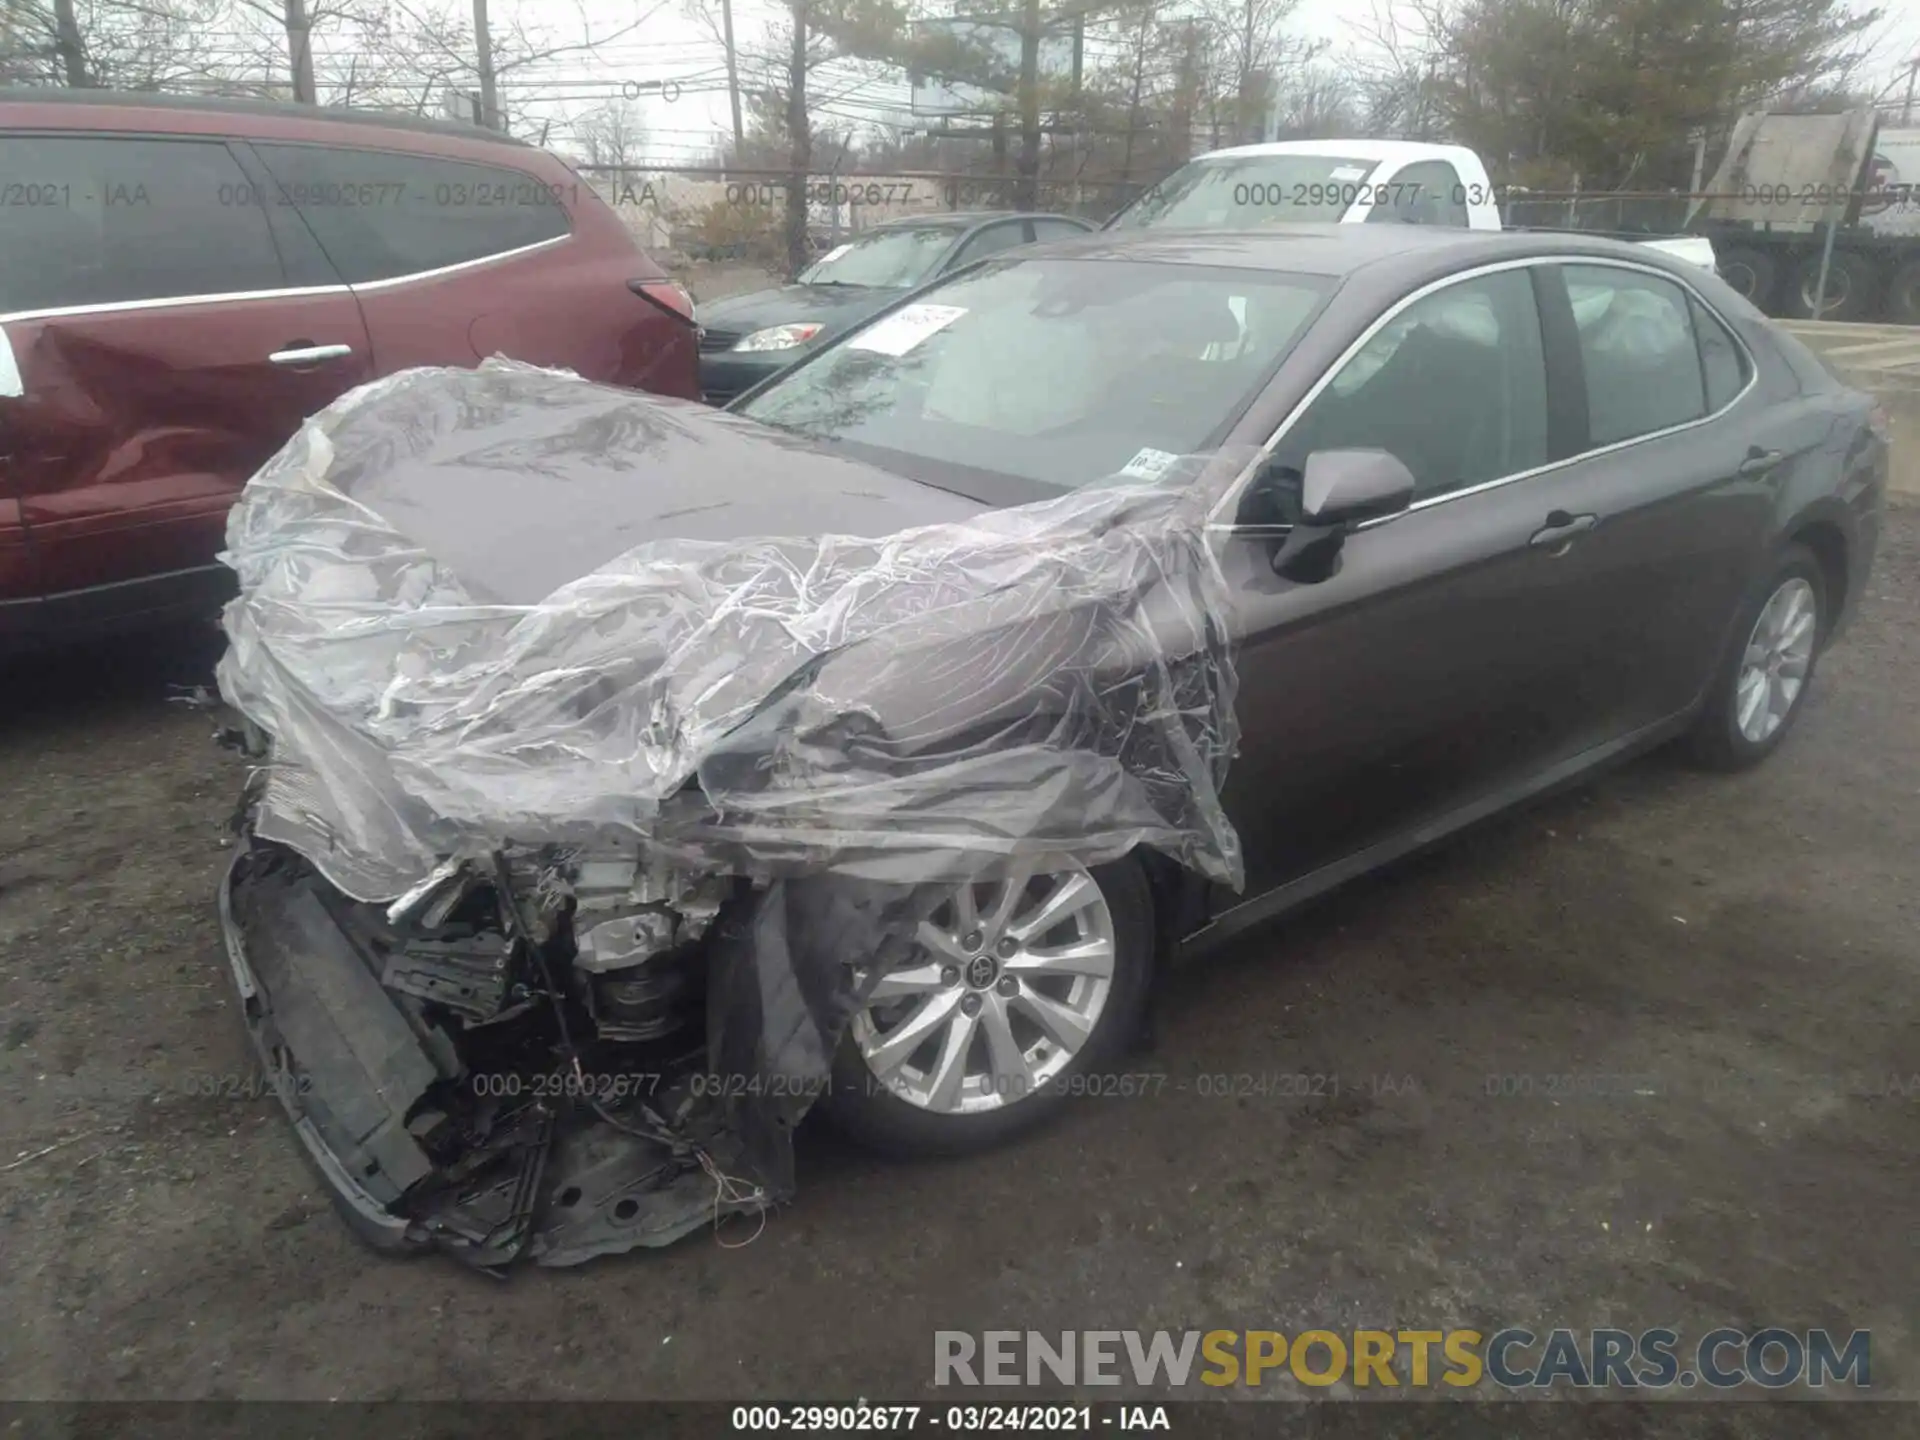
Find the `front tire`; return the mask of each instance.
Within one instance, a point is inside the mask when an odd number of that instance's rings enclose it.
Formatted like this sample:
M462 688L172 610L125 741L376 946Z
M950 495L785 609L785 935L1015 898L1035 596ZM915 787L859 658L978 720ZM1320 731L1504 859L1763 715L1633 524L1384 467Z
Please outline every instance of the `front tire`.
M1688 741L1693 758L1710 768L1731 772L1756 765L1778 747L1802 709L1828 626L1825 575L1815 555L1799 544L1785 547L1766 581L1750 598L1737 623L1735 645L1721 668Z
M917 955L883 977L841 1041L822 1109L843 1132L871 1149L898 1155L953 1155L988 1148L1050 1117L1072 1096L1078 1077L1101 1070L1139 1034L1154 960L1155 932L1150 888L1138 862L1128 859L1089 869L1070 862L1001 880L952 887L924 908Z

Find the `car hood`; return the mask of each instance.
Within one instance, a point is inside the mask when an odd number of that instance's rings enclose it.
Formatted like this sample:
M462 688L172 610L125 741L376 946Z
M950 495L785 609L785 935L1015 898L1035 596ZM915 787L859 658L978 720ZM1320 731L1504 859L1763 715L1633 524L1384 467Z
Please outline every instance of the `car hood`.
M650 846L732 874L841 870L879 880L963 879L1010 852L1072 853L1095 865L1147 844L1224 883L1239 884L1238 847L1216 793L1234 739L1228 595L1204 529L1220 481L1247 461L1237 453L1149 481L1085 487L1002 509L799 444L744 419L493 360L476 370L408 370L329 405L248 483L229 517L226 562L237 572L219 688L275 745L257 833L305 853L341 891L365 901L397 896L453 854L493 853L503 846Z
M825 324L829 333L836 333L887 307L907 292L899 289L793 284L731 297L698 305L697 317L703 328L741 335L774 325L815 321Z
M342 474L340 488L453 571L473 598L514 605L533 604L646 541L733 541L761 536L820 534L875 537L926 524L964 519L989 507L980 502L820 448L754 421L689 402L654 397L638 408L623 391L581 389L565 412L517 410L511 413L512 438L490 436L486 425L466 425L448 433L443 444Z

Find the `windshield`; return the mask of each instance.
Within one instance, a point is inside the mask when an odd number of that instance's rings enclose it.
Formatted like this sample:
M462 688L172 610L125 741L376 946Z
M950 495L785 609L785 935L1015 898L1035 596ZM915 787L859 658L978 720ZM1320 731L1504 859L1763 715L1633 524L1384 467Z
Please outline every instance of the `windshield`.
M1037 259L991 263L874 322L775 382L741 410L755 420L823 442L849 442L906 457L953 463L1061 487L1081 486L1119 473L1154 479L1178 457L1215 448L1304 330L1332 283L1321 277L1137 262Z
M1252 228L1277 223L1339 223L1354 203L1369 196L1364 183L1378 162L1324 155L1268 154L1195 159L1146 191L1137 202L1113 219L1110 229L1158 227L1228 229Z
M829 251L798 277L799 283L855 286L865 288L910 289L921 283L960 233L952 226L913 226L887 229L841 245Z

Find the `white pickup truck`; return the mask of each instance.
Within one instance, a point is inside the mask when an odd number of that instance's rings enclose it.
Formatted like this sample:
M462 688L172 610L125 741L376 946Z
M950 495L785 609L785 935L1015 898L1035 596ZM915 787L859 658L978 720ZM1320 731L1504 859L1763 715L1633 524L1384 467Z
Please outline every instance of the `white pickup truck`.
M1152 187L1108 222L1108 228L1254 228L1273 223L1411 223L1496 231L1503 229L1495 188L1482 161L1472 150L1459 146L1405 141L1327 139L1256 144L1220 150L1195 158ZM1711 270L1715 269L1714 247L1704 236L1684 235L1669 237L1620 236Z

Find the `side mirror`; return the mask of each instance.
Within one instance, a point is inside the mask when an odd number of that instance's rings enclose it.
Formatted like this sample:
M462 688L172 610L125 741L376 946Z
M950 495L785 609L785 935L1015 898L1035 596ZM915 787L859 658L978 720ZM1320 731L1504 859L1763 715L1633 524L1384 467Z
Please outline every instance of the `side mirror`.
M1333 449L1311 452L1306 461L1300 483L1300 518L1273 554L1273 571L1287 579L1307 584L1323 582L1337 572L1346 535L1355 525L1405 510L1411 501L1415 480L1405 465L1388 451L1374 449Z
M1381 449L1336 449L1316 451L1308 456L1302 478L1301 508L1305 524L1319 528L1348 527L1405 510L1411 502L1415 484L1413 475L1397 457Z

